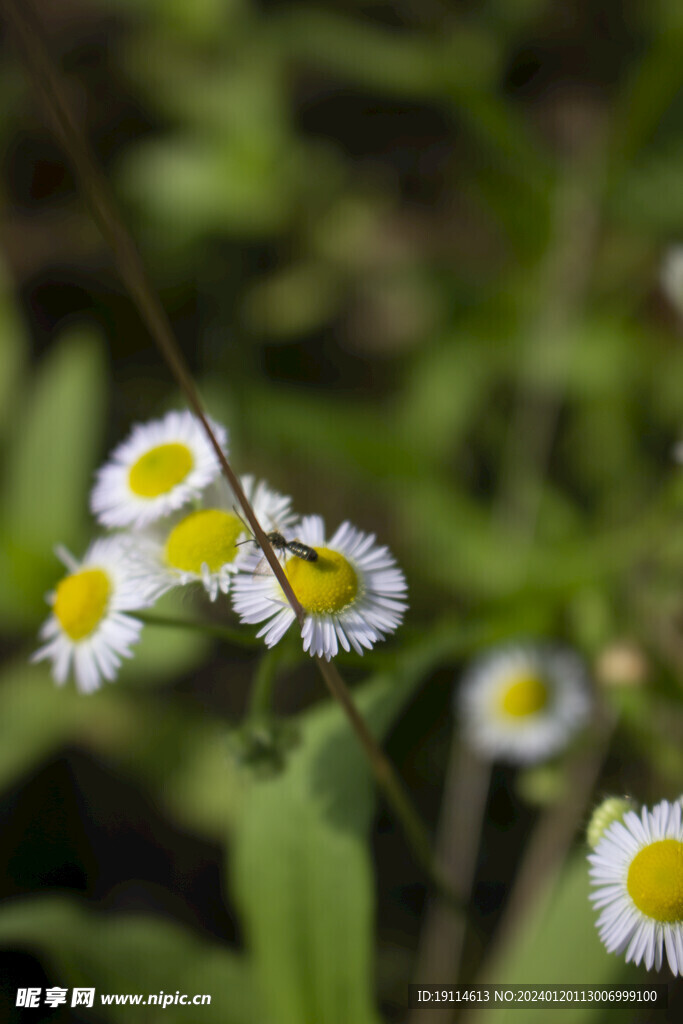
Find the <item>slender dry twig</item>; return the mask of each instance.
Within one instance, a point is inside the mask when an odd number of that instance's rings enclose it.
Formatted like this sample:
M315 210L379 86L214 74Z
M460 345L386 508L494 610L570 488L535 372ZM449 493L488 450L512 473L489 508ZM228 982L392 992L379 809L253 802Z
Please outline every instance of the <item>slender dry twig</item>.
M84 133L75 120L63 81L50 56L43 38L42 27L30 0L4 0L7 17L55 134L70 159L93 215L113 254L118 271L151 335L174 376L190 407L200 422L215 452L222 470L249 523L299 622L303 622L304 614L279 561L217 439L210 425L198 392L173 333L167 314L148 276L140 254L120 215L108 182L90 149Z
M121 217L108 183L73 115L62 77L53 63L43 36L42 26L30 0L4 0L5 12L34 85L58 139L71 162L94 217L111 249L120 275L152 337L172 372L188 403L200 422L215 452L222 470L300 625L304 622L304 612L281 565L211 427L198 392L173 333L169 319L149 278L139 252ZM428 833L403 788L394 768L377 743L354 704L350 693L335 666L318 657L316 661L328 689L343 708L368 758L376 780L401 823L417 859L452 908L461 910L460 901L451 893L434 863Z
M441 806L442 810L436 845L436 862L444 874L450 887L465 904L470 898L491 776L491 764L476 755L458 736L454 726ZM417 984L457 984L465 938L466 918L452 916L437 894L430 904L422 931L414 979ZM436 1011L428 1005L412 1011L408 1024L426 1024L449 1021L453 1018L457 1004L445 1004Z

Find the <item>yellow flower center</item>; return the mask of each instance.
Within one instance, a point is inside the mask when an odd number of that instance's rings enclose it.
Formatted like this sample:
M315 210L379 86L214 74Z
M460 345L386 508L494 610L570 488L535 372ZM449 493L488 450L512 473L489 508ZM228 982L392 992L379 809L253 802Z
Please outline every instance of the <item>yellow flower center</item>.
M168 565L179 570L200 574L203 563L213 572L218 571L225 564L233 561L237 553L236 542L240 534L244 532L244 527L236 516L221 510L210 509L196 511L183 518L171 531L167 539L165 549L165 559Z
M309 562L294 556L289 557L285 566L285 573L299 601L306 612L314 614L329 614L338 612L353 602L358 592L358 580L356 572L343 555L338 552L325 547L315 548L318 555L317 561Z
M637 853L630 865L627 880L627 889L635 904L642 913L658 922L683 922L683 843L674 839L664 839L650 844Z
M548 702L549 696L547 684L537 676L529 675L521 677L506 687L501 700L502 709L507 715L520 718L533 715L542 710Z
M153 498L168 492L184 480L193 467L194 461L192 453L186 445L179 443L170 443L153 447L134 463L129 472L129 485L134 494L147 498Z
M65 633L74 641L80 640L92 633L106 613L111 590L110 579L102 569L87 569L65 577L57 586L53 610Z

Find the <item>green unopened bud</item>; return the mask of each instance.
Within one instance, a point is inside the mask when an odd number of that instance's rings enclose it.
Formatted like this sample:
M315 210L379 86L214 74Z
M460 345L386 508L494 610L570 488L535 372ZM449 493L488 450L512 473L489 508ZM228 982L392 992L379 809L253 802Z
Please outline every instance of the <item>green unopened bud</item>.
M622 819L626 812L635 808L635 802L629 797L608 797L594 810L586 830L586 838L589 846L593 849L595 848L609 826L614 822Z
M228 735L228 750L234 762L241 769L263 779L276 776L284 770L289 754L299 743L298 729L288 721L284 721L267 718L260 721L249 721Z

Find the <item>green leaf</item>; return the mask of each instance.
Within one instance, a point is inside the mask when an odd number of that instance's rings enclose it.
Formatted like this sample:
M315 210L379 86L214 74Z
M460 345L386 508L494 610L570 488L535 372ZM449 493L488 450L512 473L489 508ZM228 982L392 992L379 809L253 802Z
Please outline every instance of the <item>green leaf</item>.
M147 1024L152 1020L187 1023L193 1012L187 1005L169 1005L161 1012L146 1005L109 1009L101 1005L101 995L132 993L145 997L163 992L174 997L176 992L190 996L206 994L211 996L211 1004L202 1005L195 1018L209 1024L251 1024L258 1020L266 1023L247 960L223 947L203 940L166 918L143 915L102 915L86 909L77 902L58 897L7 902L0 913L0 945L39 951L63 986L96 987L94 1014L99 1019Z
M273 1019L278 1024L368 1024L377 1020L372 1008L372 920L373 908L371 867L360 837L329 827L316 808L278 783L262 786L253 796L239 834L236 853L235 879L263 993Z
M622 957L608 954L600 941L595 925L595 914L589 902L588 864L585 855L578 854L566 867L558 883L542 896L510 943L498 966L483 973L482 982L496 984L631 984L643 981L643 972L624 963ZM604 1006L588 1004L561 1009L553 1008L552 1019L556 1024L596 1021L605 1014ZM466 1020L486 1024L514 1024L520 1020L520 1010L498 1006L493 1010L479 1010ZM633 1008L616 1009L610 1006L609 1021L632 1020ZM548 1009L524 1010L523 1021L548 1020Z
M0 514L0 617L16 625L34 624L43 608L43 595L60 573L52 552L57 542L73 547L77 555L85 544L87 528L87 495L99 443L104 405L102 348L88 330L73 330L50 351L41 364L9 451Z
M254 787L245 803L240 827L236 830L233 857L234 892L241 908L264 998L275 1024L373 1024L378 1020L372 1002L372 947L373 903L371 866L364 838L374 807L374 789L369 767L356 737L338 705L327 705L308 714L301 723L302 743L292 755L286 772L276 779ZM383 735L425 670L429 656L421 652L396 677L382 676L362 688L355 700L376 736Z

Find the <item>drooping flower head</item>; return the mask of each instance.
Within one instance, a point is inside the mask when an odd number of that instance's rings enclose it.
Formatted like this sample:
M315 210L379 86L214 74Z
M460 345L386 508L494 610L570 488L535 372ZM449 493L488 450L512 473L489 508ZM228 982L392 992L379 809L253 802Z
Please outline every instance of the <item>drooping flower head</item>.
M158 420L136 425L127 439L112 452L110 459L98 472L96 483L91 495L91 509L105 527L142 527L180 508L199 497L203 489L215 479L220 469L216 454L199 422L188 412L175 411ZM226 451L227 433L222 426L209 421L222 450Z
M387 548L376 545L374 535L365 534L345 521L327 542L324 523L320 516L309 516L302 519L296 531L290 529L284 533L288 541L295 539L315 552L315 561L289 553L283 569L305 613L302 634L304 650L329 660L337 654L340 644L347 652L352 648L361 654L398 627L407 607L405 577ZM276 644L295 620L295 615L273 574L261 575L254 571L261 557L256 552L235 579L232 589L233 606L243 622L254 623L265 622L258 635L263 637L268 647Z
M86 693L96 690L104 679L111 681L116 677L122 658L131 657L130 648L139 638L143 623L125 613L149 606L152 598L131 575L126 546L119 536L94 541L80 563L62 548L57 552L69 571L48 597L53 612L43 625L40 634L45 643L33 656L33 661L50 660L56 683L63 685L73 667L78 688Z
M625 953L625 960L640 964L642 960L648 970L661 968L665 951L669 967L674 975L683 974L683 826L681 818L681 800L674 803L662 801L651 810L644 807L639 815L633 810L627 811L621 819L610 824L589 857L592 892L590 898L595 908L601 910L597 925L600 937L609 952Z
M197 583L202 583L211 600L215 600L219 593L228 594L234 574L253 557L253 549L243 542L249 537L245 524L236 511L236 499L225 481L220 479L210 485L203 495L201 507L176 513L132 538L132 550L137 562L137 572L144 587L159 595L172 588ZM291 508L291 498L273 491L263 481L256 483L253 476L245 475L240 482L258 520L266 531L286 529L296 518Z
M456 694L456 706L467 741L485 757L519 763L538 762L559 752L585 721L590 707L589 689L583 664L573 652L546 646L524 645L499 649L478 659L467 672Z

